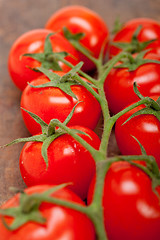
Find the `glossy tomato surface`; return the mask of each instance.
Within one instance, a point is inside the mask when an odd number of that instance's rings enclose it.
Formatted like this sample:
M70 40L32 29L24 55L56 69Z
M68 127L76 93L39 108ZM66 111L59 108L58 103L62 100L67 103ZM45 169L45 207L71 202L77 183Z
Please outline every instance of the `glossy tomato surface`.
M95 164L94 160L89 152L79 143L75 140L69 135L65 134L55 139L50 145L48 149L48 168L41 154L42 142L29 142L25 144L21 152L20 159L20 169L22 177L27 186L30 186L38 184L60 184L66 182L72 184L68 187L79 195L82 199L86 198L89 186L92 178L95 173ZM96 149L99 149L100 141L97 135L90 129L78 126L74 126L73 128L84 132L87 136L80 134L80 136L92 146Z
M86 35L80 41L84 47L86 47L91 53L94 57L98 57L102 46L105 40L106 42L106 47L105 51L107 50L108 46L109 36L109 32L108 28L103 20L100 16L96 13L85 7L81 6L68 6L59 10L52 15L47 22L45 27L50 30L55 31L62 31L63 27L66 27L74 34L83 32ZM79 52L80 60L85 62L83 68L82 66L83 71L89 71L94 69L92 68L95 68L94 64L83 55Z
M13 44L9 54L8 64L8 68L10 73L11 78L16 86L21 90L22 90L26 87L27 83L39 76L41 73L33 71L31 68L36 68L42 66L40 62L27 56L23 56L24 54L29 53L43 53L44 51L44 46L45 40L48 34L52 33L53 32L46 29L35 29L30 31L29 31L20 36ZM69 53L71 55L66 57L66 59L74 65L76 65L79 61L78 56L76 51L71 45L64 37L57 33L50 36L53 52L60 52L64 51ZM67 71L71 69L66 65L62 63L59 63L63 71Z
M129 72L127 68L120 68L116 69L116 68L112 69L107 77L105 82L104 87L110 110L113 114L116 114L128 105L134 102L140 100L134 92L133 87L134 82L136 82L139 90L140 92L143 96L147 96L160 95L160 65L156 63L148 63L142 65L135 70L134 71L130 71ZM159 55L152 53L148 53L144 56L144 60L145 59L157 60L160 61L160 55Z
M58 88L57 87L37 88L36 89L28 85L23 92L21 98L21 107L37 115L42 118L48 125L51 119L59 119L62 123L72 110L75 105L80 102L76 107L72 118L68 125L68 126L77 125L81 125L93 129L95 128L99 120L101 114L101 110L100 105L93 95L81 85L72 85L71 89L76 96L78 100L68 95ZM31 118L28 113L22 110L22 114L25 124L27 128L31 134L38 134L41 130L40 125ZM43 84L49 81L47 77L43 75L36 79L31 82L32 85L38 85ZM62 76L65 73L59 72L58 74Z
M105 183L103 196L104 218L108 239L115 240L121 239L126 240L139 240L143 239L148 240L158 240L160 235L160 208L159 199L156 194L152 192L151 182L150 178L141 170L138 168L133 166L126 162L117 162L112 164L105 178ZM93 195L94 183L95 180L93 180L89 192L88 200L90 203ZM160 187L158 187L157 190L160 196Z
M120 150L123 155L137 155L141 154L141 150L139 145L138 143L132 136L136 137L136 138L142 145L145 149L147 154L149 155L153 155L155 158L160 168L160 121L153 115L142 115L136 116L128 121L127 123L123 124L131 115L139 110L144 108L146 106L139 106L120 117L117 121L115 127L115 134L118 146ZM157 100L158 96L153 98L153 99Z
M147 41L155 39L155 41L151 43L146 47L149 48L155 48L160 47L160 24L159 22L152 19L146 18L135 18L137 19L133 19L125 23L121 30L116 34L115 35L113 39L113 43L120 42L124 42L128 43L131 42L132 37L136 30L139 26L143 26L142 27L138 35L138 40L141 42ZM110 57L117 55L121 50L115 46L113 45L111 45L110 50Z
M46 223L44 224L35 223L30 221L16 230L12 231L7 230L4 226L2 222L2 218L0 215L0 226L1 240L51 240L55 239L56 240L60 239L71 240L79 240L83 239L88 240L88 239L95 240L95 234L93 225L90 221L85 215L74 210L69 209L52 204L46 203L42 203L39 208L42 215L46 220ZM83 205L83 202L75 194L70 191L66 189L61 189L53 194L52 196L61 199L77 203ZM41 185L26 189L26 194L40 193L44 192L50 188L50 186L45 185ZM19 194L3 204L1 208L5 209L6 208L15 207L19 205ZM8 217L4 217L8 224L13 220Z

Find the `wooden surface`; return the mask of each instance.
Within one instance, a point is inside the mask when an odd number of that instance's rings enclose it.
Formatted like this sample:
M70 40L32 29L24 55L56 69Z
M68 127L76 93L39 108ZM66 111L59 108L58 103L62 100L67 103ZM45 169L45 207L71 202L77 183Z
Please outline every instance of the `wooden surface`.
M124 22L137 17L146 17L153 18L160 21L160 0L136 0L132 1L128 0L70 0L39 0L35 1L31 0L0 0L0 84L0 145L3 145L11 141L16 138L30 136L23 123L20 112L20 99L21 93L13 84L9 76L7 68L7 60L9 51L12 44L21 34L32 29L39 28L43 28L46 22L53 12L64 6L74 4L83 5L99 13L111 30L116 17L119 16L120 20ZM12 186L20 188L20 189L26 187L22 180L19 170L19 156L23 143L6 148L0 149L0 203L2 203L13 194L9 191L9 187ZM110 143L110 154L117 153L118 152L115 141L114 135L113 134ZM100 131L101 126L99 126L97 131Z

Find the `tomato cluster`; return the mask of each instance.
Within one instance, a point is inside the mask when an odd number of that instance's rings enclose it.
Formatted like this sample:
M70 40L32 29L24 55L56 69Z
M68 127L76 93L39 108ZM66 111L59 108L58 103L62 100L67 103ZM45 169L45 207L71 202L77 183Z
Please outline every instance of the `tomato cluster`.
M8 67L12 81L22 92L20 105L24 124L32 136L16 140L11 143L26 142L21 152L19 161L20 171L23 179L28 188L18 194L3 205L0 210L0 230L2 240L10 239L39 240L55 239L78 240L133 239L158 240L160 233L160 207L159 203L160 189L160 175L158 167L160 163L159 151L160 141L160 67L160 23L150 19L136 19L128 22L115 35L112 42L109 41L109 30L103 19L91 10L80 6L70 6L59 10L50 17L43 29L36 29L23 34L14 42L9 54ZM104 127L114 119L116 140L122 155L138 155L132 161L124 156L110 158L105 152L108 141L109 135L104 128L101 141L94 131L101 117L101 111L104 119ZM97 69L99 78L95 80L92 76ZM102 64L107 52L109 56L108 62ZM117 59L110 72L106 73L114 60ZM144 161L136 161L141 154ZM100 233L104 227L105 237ZM99 193L100 183L104 186ZM144 105L138 103L139 98ZM107 77L103 80L105 73ZM153 156L149 158L146 154Z

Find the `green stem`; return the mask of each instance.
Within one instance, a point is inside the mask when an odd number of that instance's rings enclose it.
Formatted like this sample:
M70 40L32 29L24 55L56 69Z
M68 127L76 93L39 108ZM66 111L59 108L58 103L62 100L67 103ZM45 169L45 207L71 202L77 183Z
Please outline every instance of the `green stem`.
M95 155L97 159L98 158L97 154L100 152L97 150L89 144L77 134L73 131L74 130L67 127L67 126L59 121L56 121L56 126L57 126L62 129L68 134L70 135L76 140L90 152L93 158L95 158Z
M35 200L45 202L56 204L60 206L66 207L80 212L85 214L88 215L88 208L85 206L75 203L67 201L61 199L48 196L43 196L37 195L37 197L35 193L34 198Z
M103 207L102 206L103 193L105 178L107 172L110 166L110 162L108 162L104 160L101 159L101 161L97 162L96 167L96 179L94 191L93 198L92 202L89 207L91 212L92 213L90 217L91 219L94 223L96 229L97 235L98 240L107 240L107 234L105 230L104 219Z
M90 54L92 53L90 52L83 46L79 43L73 40L72 42L72 40L70 41L73 46L79 51L82 53L96 65L97 65L97 62L98 60Z
M106 66L107 66L107 68L106 70L104 66L104 68L102 76L100 76L100 80L99 81L104 84L104 83L106 79L106 77L107 77L111 70L117 62L119 62L122 58L127 57L131 54L124 52L122 52L120 53L109 61Z
M81 83L93 96L97 99L100 104L101 101L101 96L92 88L95 86L92 87L78 75L75 76L77 81ZM97 86L97 81L96 84Z
M105 81L107 76L116 63L122 58L123 58L127 55L128 57L128 53L122 52L121 53L109 61L110 63L105 71L103 71L100 75L100 77L98 81L98 85L99 95L101 98L100 103L102 111L104 121L104 125L103 128L104 128L101 140L100 149L101 152L106 153L107 153L109 139L114 123L114 122L110 116L109 109L104 90L104 81Z
M99 150L105 153L106 155L108 148L109 140L112 130L114 124L114 120L113 122L112 118L108 118L108 121L107 118L105 121L104 119L104 124L103 128L104 128L101 139L101 142Z
M111 117L114 123L118 120L117 119L126 113L135 108L141 105L145 104L150 103L150 98L146 97L141 100L127 107L118 113Z

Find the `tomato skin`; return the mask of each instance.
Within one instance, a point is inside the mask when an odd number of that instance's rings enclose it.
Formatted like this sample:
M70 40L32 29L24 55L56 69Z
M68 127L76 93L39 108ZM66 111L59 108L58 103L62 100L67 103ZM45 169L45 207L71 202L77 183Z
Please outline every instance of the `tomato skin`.
M123 155L139 155L141 154L141 150L139 145L135 139L131 136L135 136L145 149L148 155L153 155L155 158L160 168L160 158L159 154L160 144L160 121L153 115L140 115L133 118L128 121L127 123L123 124L132 114L145 107L146 106L142 105L125 114L118 119L115 126L115 134L117 143L120 150ZM158 99L158 96L154 96L153 99L156 100Z
M33 71L31 68L41 67L41 63L36 60L35 60L30 57L24 56L22 57L23 54L28 53L42 53L44 50L44 43L46 38L48 34L52 33L53 32L46 29L35 29L30 31L29 31L20 36L13 44L9 54L8 63L8 67L10 74L11 78L16 86L21 90L22 90L26 87L27 83L41 75L41 73ZM52 46L54 52L59 52L66 51L75 57L67 56L65 59L72 63L74 65L76 65L79 61L78 55L76 51L66 39L62 36L60 34L56 33L50 37L51 42ZM70 70L70 68L66 65L62 63L60 63L62 70L66 72Z
M106 51L108 47L109 37L109 32L108 28L102 18L94 12L87 8L82 6L69 6L61 9L54 13L49 19L46 24L45 28L46 28L53 31L58 31L62 30L64 26L68 28L72 33L78 33L83 32L85 35L85 37L79 41L93 54L93 56L97 58L99 55L102 46L105 40L106 40L106 46L105 51ZM79 51L79 56L81 61L84 61L84 65L82 68L83 71L90 71L94 69L95 65L87 58L82 54Z
M95 163L92 157L88 151L79 143L75 140L69 135L65 134L55 139L50 145L48 149L48 169L41 154L42 142L29 142L25 144L21 152L20 157L20 169L22 177L27 186L32 186L38 184L60 184L66 182L73 183L68 187L83 199L87 197L88 188L95 172ZM75 126L71 128L80 130L88 134L91 138L82 134L81 137L97 150L100 144L100 140L98 136L90 129L79 126Z
M2 218L0 216L0 224L1 240L51 240L55 239L76 240L87 239L95 240L95 234L93 225L90 221L85 215L74 210L69 209L52 204L42 203L40 207L40 211L42 215L46 218L46 225L42 225L37 223L29 222L18 229L13 231L10 231L5 228L2 222ZM85 204L73 193L66 188L55 192L52 196L70 201L75 202L82 205ZM27 194L40 193L50 188L52 186L44 185L39 185L26 189ZM7 208L19 205L19 194L12 198L2 205L2 208ZM11 218L5 216L5 220L10 222Z
M58 119L63 122L69 114L77 102L83 101L76 106L72 119L67 126L77 125L81 125L93 129L95 128L99 120L101 114L101 110L100 105L93 95L81 85L75 85L71 86L71 88L78 100L68 95L58 88L55 87L39 88L36 89L28 85L23 92L21 98L21 107L34 113L44 120L48 125L51 119ZM29 114L22 110L22 115L26 126L29 131L32 135L37 134L41 131L40 125L33 120L29 115ZM43 75L36 79L31 82L32 85L37 85L45 83L49 81L47 77ZM65 74L61 72L56 72L61 76Z
M153 63L148 63L142 65L135 70L129 72L128 69L121 69L123 68L116 69L112 69L107 77L105 81L104 88L107 100L109 105L110 111L114 114L118 113L119 112L128 105L129 105L134 102L139 100L133 89L133 83L136 82L139 90L143 96L147 96L160 95L160 71L159 64ZM144 59L152 59L160 61L160 55L155 54L150 52L150 53L145 54Z
M138 36L138 40L141 42L148 41L148 40L157 39L157 40L151 43L146 47L149 48L155 48L160 47L160 40L159 42L160 36L160 23L152 19L146 18L135 18L137 19L133 19L125 23L121 30L115 35L113 39L113 43L116 42L130 42L134 33L139 26L141 25L142 27ZM121 50L115 46L111 45L110 50L110 57L117 55Z
M115 240L119 239L128 240L139 240L143 239L148 240L158 240L160 233L160 209L159 200L157 196L153 193L151 186L151 181L147 175L142 171L138 168L133 166L126 162L114 162L111 166L105 178L105 183L103 196L104 218L108 239ZM91 184L88 197L88 202L90 203L92 199L94 187L95 177ZM160 195L160 187L158 187L157 190Z

